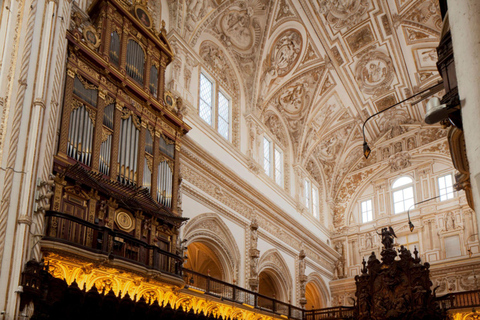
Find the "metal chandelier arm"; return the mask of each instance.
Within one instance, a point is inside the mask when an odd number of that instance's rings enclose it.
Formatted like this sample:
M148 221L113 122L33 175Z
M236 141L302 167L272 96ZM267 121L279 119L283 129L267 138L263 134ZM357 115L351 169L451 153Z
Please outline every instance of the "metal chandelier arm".
M365 126L368 121L373 117L388 110L401 104L416 97L424 94L428 92L433 89L436 89L441 86L442 86L443 89L443 81L442 81L430 87L411 96L382 110L369 116L364 122L362 127L362 131L364 144L364 155L367 159L370 153L370 149L366 141L365 134ZM432 93L433 94L439 91L439 90ZM417 103L421 101L421 100L417 102Z
M418 204L422 204L422 203L430 201L441 197L443 195L439 195L434 197L415 203L409 207L409 209L407 211L408 220L408 224L410 228L410 231L413 232L414 226L412 222L411 223L410 214L410 210Z

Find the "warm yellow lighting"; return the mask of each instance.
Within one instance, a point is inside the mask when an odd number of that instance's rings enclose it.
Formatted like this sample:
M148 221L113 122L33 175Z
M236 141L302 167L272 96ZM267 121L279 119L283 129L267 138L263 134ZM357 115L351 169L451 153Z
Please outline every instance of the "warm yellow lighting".
M363 145L363 153L366 159L368 159L369 156L371 152L371 150L368 145L366 141L365 141Z
M99 292L109 293L111 290L118 297L123 297L128 293L130 297L136 297L137 301L143 297L150 304L157 301L160 306L165 306L169 305L173 309L182 309L186 312L193 310L195 314L203 313L208 316L212 315L216 318L223 317L223 319L245 319L268 320L281 319L257 313L240 307L230 305L215 301L210 297L208 300L188 293L189 291L180 287L155 280L132 272L128 272L103 265L99 263L92 263L52 253L44 253L45 264L49 266L49 272L53 277L64 280L70 285L75 281L80 289L85 288L88 292L94 285ZM189 290L202 294L205 292L191 288ZM254 308L253 306L246 304L242 304L249 308Z
M199 290L189 287L188 286L188 290L198 293L203 294L206 292Z
M254 307L254 306L244 303L242 303L242 305L253 309Z

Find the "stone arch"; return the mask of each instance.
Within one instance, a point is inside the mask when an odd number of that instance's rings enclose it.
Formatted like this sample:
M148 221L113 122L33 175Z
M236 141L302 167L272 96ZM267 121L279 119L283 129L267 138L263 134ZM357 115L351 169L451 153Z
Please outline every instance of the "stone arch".
M222 279L228 282L233 282L234 279L238 281L238 272L240 261L240 253L237 244L233 235L227 226L217 214L211 213L205 213L195 217L188 222L183 231L183 235L187 246L193 243L199 243L208 247L216 256L221 265Z
M275 298L282 301L286 302L290 301L291 297L292 283L292 279L290 271L284 259L280 253L277 249L270 249L265 252L260 258L258 266L259 279L262 272L272 280L276 290L275 291L279 294ZM259 288L260 290L260 283Z
M306 288L306 293L307 303L305 306L306 309L312 309L311 307L313 306L313 309L322 308L326 308L328 306L329 298L330 294L327 286L322 278L320 274L315 272L308 275L307 279Z
M411 171L416 167L424 163L431 162L435 162L447 165L451 164L451 160L447 155L436 152L426 152L422 154L413 154L408 159L411 164L407 167L401 170L392 172L389 162L379 162L377 166L373 165L371 170L365 170L361 172L347 173L342 181L338 185L337 199L343 199L343 201L338 201L336 204L334 219L338 221L343 220L345 226L351 225L350 221L354 206L358 198L370 184L370 182L383 175L388 181L388 188L391 188L391 184L395 181L396 177L407 176L413 179L415 185L415 179ZM354 218L353 224L360 223ZM355 165L349 169L356 168Z

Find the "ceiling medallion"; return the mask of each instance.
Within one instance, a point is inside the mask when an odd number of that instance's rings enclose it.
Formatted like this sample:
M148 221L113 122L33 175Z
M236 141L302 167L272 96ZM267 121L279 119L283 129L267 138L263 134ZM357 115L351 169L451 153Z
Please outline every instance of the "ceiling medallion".
M357 64L355 71L355 76L360 89L365 93L371 95L378 95L385 92L390 86L394 78L394 70L392 60L386 54L376 51L370 52L364 55Z
M283 77L291 71L297 62L302 48L302 38L299 32L294 29L288 29L280 34L274 42L266 59L264 62L264 74L262 75L261 86L261 95L266 96L273 85L277 82L279 77Z
M331 24L333 28L338 30L342 29L346 27L350 27L354 26L360 22L362 17L366 12L369 6L368 0L318 0L319 8L320 13L325 14L327 21Z
M255 31L251 21L255 10L248 7L243 9L237 8L229 10L226 14L224 14L220 21L220 27L223 33L224 40L241 50L249 50L253 46L255 38Z

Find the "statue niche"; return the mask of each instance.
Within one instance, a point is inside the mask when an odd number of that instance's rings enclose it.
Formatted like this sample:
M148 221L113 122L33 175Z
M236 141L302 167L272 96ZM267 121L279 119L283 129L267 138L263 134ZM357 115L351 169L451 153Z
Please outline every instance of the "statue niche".
M415 247L414 258L410 251L402 245L398 251L394 247L394 240L396 236L392 227L382 229L381 233L383 248L381 254L382 258L381 262L377 259L373 251L368 260L368 265L363 259L363 267L360 275L355 276L357 305L355 318L359 320L402 319L445 319L435 303L435 295L431 289L432 283L429 277L429 263L422 264Z

